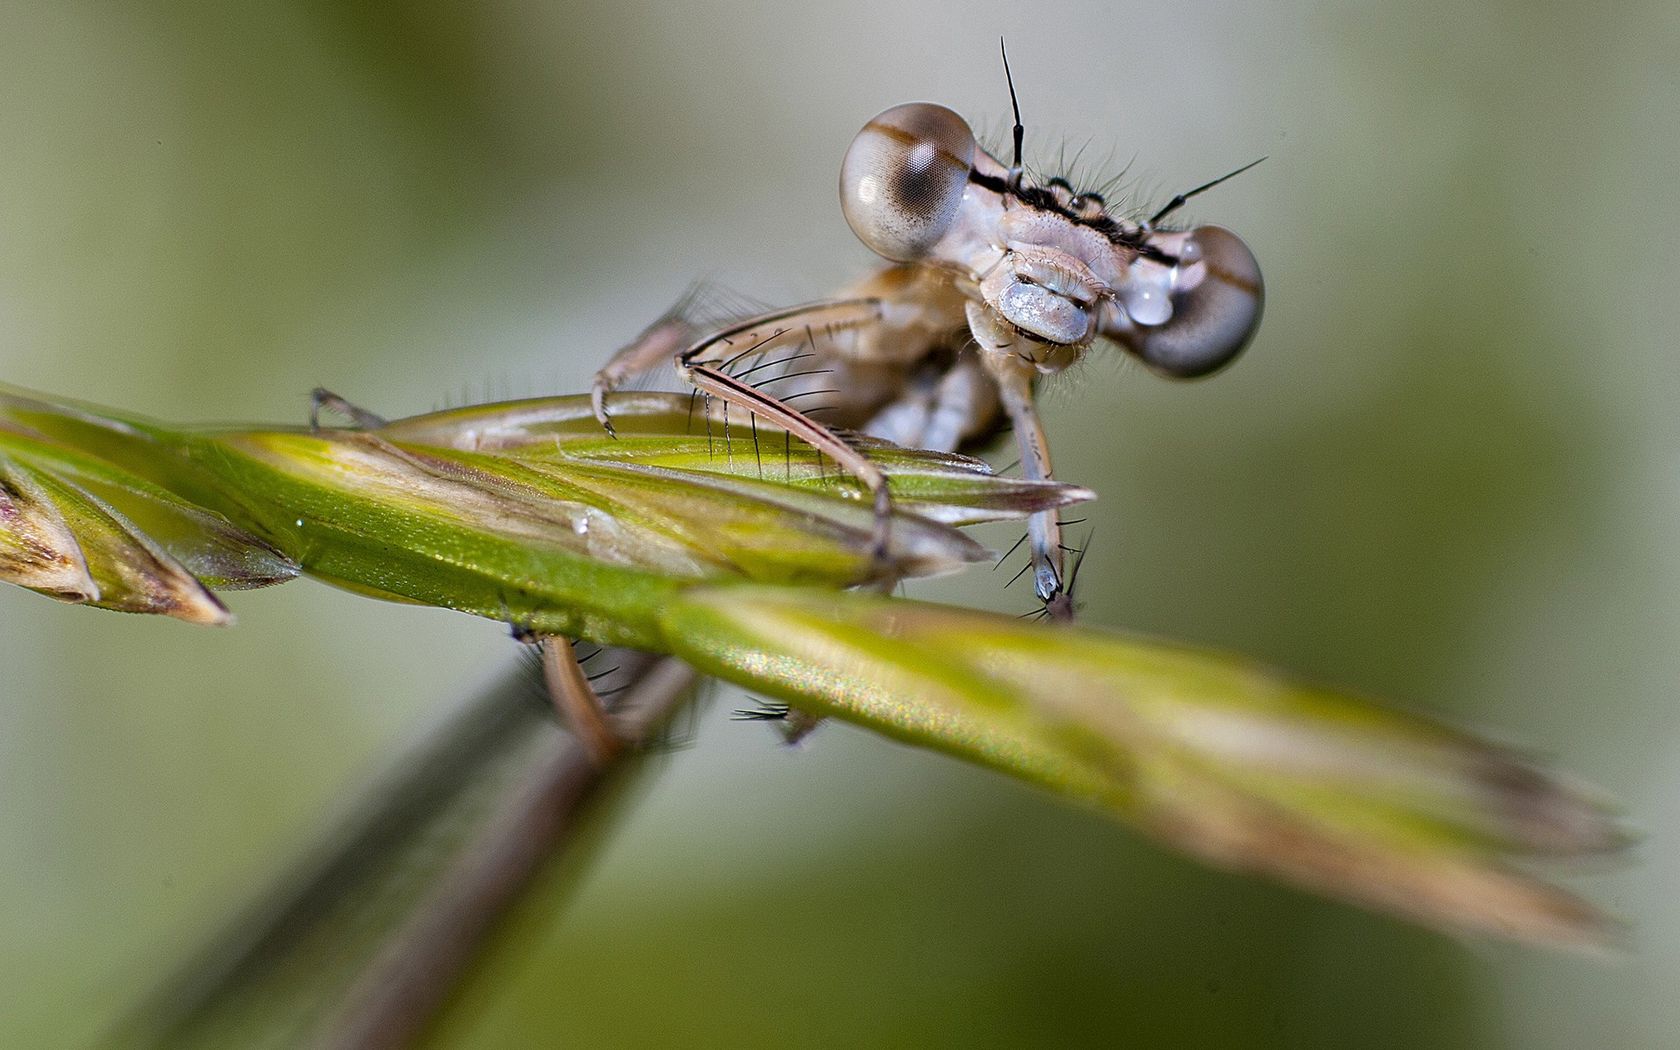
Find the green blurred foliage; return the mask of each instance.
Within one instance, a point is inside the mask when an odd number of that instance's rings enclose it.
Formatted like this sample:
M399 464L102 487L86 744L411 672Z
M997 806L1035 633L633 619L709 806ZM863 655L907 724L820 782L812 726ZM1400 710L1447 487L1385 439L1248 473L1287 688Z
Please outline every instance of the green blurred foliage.
M997 130L1006 118L994 36L1007 31L1034 152L1047 163L1063 140L1129 169L1150 202L1264 153L1271 159L1193 209L1239 230L1259 253L1272 294L1260 340L1228 375L1177 387L1097 358L1047 394L1060 474L1100 491L1082 586L1089 619L1235 648L1341 685L1451 714L1564 759L1626 800L1651 837L1633 862L1579 883L1635 926L1630 958L1609 965L1461 944L1341 907L1197 869L1012 783L846 729L827 729L794 754L714 711L603 839L592 864L537 895L444 1026L438 1045L893 1045L1660 1046L1680 1022L1680 911L1674 906L1680 603L1676 260L1680 10L1654 0L1601 8L1516 4L1066 5L689 5L679 10L560 5L66 3L0 8L0 377L171 419L299 419L319 383L394 416L476 396L564 392L699 277L774 303L824 295L868 265L833 201L838 159L858 125L887 104L932 97ZM108 1024L319 826L324 813L510 657L495 626L298 585L231 598L240 626L218 632L58 606L10 588L0 603L0 1044L74 1047ZM985 572L916 592L1015 610L1030 602Z

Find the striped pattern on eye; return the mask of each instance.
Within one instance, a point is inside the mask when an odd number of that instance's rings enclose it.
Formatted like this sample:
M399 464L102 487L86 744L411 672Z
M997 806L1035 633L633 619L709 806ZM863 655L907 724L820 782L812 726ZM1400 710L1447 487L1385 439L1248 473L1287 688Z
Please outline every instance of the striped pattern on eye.
M971 129L959 115L944 107L928 103L913 103L887 109L864 126L847 151L841 170L841 201L846 220L860 240L883 257L899 262L925 258L951 225L960 206L977 147Z

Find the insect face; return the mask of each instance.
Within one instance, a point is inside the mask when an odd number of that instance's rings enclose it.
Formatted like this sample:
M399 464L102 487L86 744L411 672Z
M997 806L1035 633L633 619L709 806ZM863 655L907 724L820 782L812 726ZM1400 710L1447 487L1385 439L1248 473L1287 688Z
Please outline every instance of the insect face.
M1217 226L1185 232L1164 231L1110 217L1100 195L1078 192L1060 177L1036 185L977 146L969 125L949 108L916 102L885 110L859 132L845 156L839 184L847 223L867 246L890 261L936 267L958 275L967 294L985 306L995 332L974 332L983 346L996 345L996 332L1012 333L1006 353L1030 360L1039 371L1056 371L1070 364L1099 336L1111 339L1155 371L1179 379L1209 374L1229 363L1245 347L1258 325L1264 292L1257 263L1240 238Z
M1125 264L1132 251L1113 244L1097 232L1060 213L1027 206L1005 209L996 219L996 237L1003 251L996 265L981 277L978 287L983 303L1031 341L1081 349L1088 347L1098 332L1099 311L1125 277ZM1065 363L1069 355L1056 355Z

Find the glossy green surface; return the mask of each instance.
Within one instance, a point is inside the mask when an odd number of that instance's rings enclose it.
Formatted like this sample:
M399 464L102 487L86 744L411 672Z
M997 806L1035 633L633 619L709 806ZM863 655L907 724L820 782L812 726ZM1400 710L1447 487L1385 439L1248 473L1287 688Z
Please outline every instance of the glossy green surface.
M656 12L606 5L67 4L0 8L0 378L170 420L302 420L318 383L392 416L474 399L583 389L590 369L702 276L775 305L827 294L867 266L833 199L838 159L860 123L885 106L925 97L1007 132L995 36L1007 32L1035 166L1092 142L1080 167L1127 180L1148 205L1264 154L1267 162L1197 203L1190 219L1228 224L1256 248L1271 291L1260 339L1229 372L1197 384L1167 385L1101 356L1050 390L1046 408L1060 475L1101 492L1085 515L1096 540L1081 576L1085 620L1247 653L1315 680L1405 702L1562 760L1624 801L1648 839L1629 861L1573 875L1572 884L1631 921L1633 950L1614 966L1464 942L1189 863L1017 782L834 724L792 754L718 702L619 822L585 877L549 886L452 1017L439 1045L1019 1046L1033 1043L1301 1047L1661 1047L1680 1026L1680 852L1674 848L1680 586L1673 254L1677 20L1673 5L1096 5L720 5ZM0 1044L79 1046L183 956L402 746L511 658L504 628L485 620L366 600L306 582L227 598L240 626L221 632L58 605L12 587L0 591ZM995 573L915 587L914 596L1027 612L1012 560ZM1000 553L1017 535L999 526L978 535Z

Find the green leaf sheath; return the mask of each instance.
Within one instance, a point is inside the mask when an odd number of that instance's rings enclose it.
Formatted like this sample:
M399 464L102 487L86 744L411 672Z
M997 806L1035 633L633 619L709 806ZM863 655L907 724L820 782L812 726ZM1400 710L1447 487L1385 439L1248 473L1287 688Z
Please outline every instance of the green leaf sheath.
M848 588L956 569L989 556L954 525L1031 514L1091 497L1078 487L997 477L978 460L858 442L887 474L896 505L884 560L873 551L874 515L862 489L802 443L676 395L630 394L613 403L619 439L605 437L583 397L505 403L437 413L367 429L181 429L0 391L0 577L60 599L215 624L228 616L207 586L261 586L303 572L363 594L454 609L527 629L676 655L704 671L795 705L1008 773L1090 804L1203 861L1269 876L1436 925L1549 944L1600 945L1610 936L1607 921L1587 904L1512 867L1523 858L1598 854L1622 844L1617 824L1600 799L1503 750L1433 721L1299 683L1243 659L1169 644L861 593Z
M654 616L676 590L696 580L774 582L837 588L867 582L883 571L871 550L873 515L857 486L807 448L778 432L726 427L722 418L691 419L687 397L639 394L616 408L622 440L607 439L582 398L562 398L448 412L397 422L379 430L181 430L93 409L14 395L0 399L0 420L75 449L129 479L132 493L148 485L224 528L219 547L204 533L179 544L189 564L213 564L266 553L278 560L267 574L248 569L243 582L284 579L293 563L320 578L366 594L451 608L545 632L651 649L663 648ZM950 524L1015 516L1088 497L1083 489L996 477L978 460L874 445L903 508L891 527L887 569L895 576L946 572L987 556L984 550ZM36 456L28 461L49 472L61 467ZM75 599L75 588L55 587L58 596Z
M1219 866L1263 874L1426 922L1542 943L1597 947L1611 935L1607 924L1588 904L1509 867L1506 859L1595 854L1623 844L1614 817L1594 796L1506 752L1437 722L1313 687L1228 655L1080 627L1046 630L1001 615L861 594L739 587L689 590L663 617L676 653L702 670L794 704L1019 776L1107 811L1167 843Z

